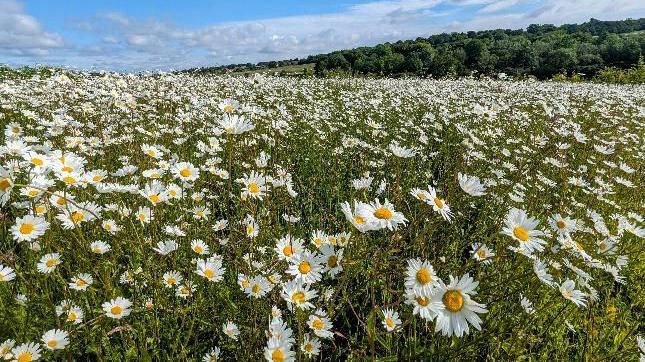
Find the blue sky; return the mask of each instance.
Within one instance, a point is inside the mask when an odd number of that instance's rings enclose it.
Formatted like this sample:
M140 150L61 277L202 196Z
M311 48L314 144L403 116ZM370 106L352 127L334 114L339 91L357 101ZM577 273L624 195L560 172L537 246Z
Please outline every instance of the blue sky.
M0 63L15 65L50 64L89 69L130 70L180 69L189 67L293 58L335 50L423 36L444 32L504 28L522 28L533 23L574 23L586 21L592 17L604 20L645 17L645 2L632 0L369 0L195 1L145 0L92 1L0 0Z

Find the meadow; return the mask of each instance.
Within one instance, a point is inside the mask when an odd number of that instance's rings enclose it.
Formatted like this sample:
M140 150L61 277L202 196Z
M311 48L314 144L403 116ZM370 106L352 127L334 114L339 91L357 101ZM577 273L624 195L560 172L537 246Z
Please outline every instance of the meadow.
M0 82L0 123L4 134L0 146L0 354L6 360L192 361L419 360L596 360L636 361L645 359L643 320L645 293L643 161L644 152L645 86L500 80L339 79L221 76L157 73L135 75L44 70L31 73L3 73Z

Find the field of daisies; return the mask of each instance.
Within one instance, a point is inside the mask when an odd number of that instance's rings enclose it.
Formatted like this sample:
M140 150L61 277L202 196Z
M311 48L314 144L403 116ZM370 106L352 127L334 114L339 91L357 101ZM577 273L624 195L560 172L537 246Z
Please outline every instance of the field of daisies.
M0 80L0 331L0 359L24 362L39 360L161 361L445 360L644 360L645 247L643 175L645 108L645 87L524 81L477 80L248 78L163 74L129 74L46 71L4 73Z

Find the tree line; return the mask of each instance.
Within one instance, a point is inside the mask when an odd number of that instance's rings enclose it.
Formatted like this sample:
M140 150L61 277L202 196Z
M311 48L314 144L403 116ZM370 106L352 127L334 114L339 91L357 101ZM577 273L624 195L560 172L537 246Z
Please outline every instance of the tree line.
M326 54L313 55L306 58L267 62L227 65L186 70L187 72L210 73L220 73L245 70L270 69L290 65L315 63L314 72L317 76L344 75L404 76L408 75L433 77L506 74L510 76L525 76L530 75L543 79L559 75L592 77L607 68L628 69L636 66L641 56L645 54L645 18L616 21L601 21L596 19L580 24L567 24L559 26L548 24L533 24L524 29L512 30L506 29L445 33L423 38L380 44L375 46L336 51Z
M631 19L620 21L601 21L594 19L582 24L568 24L557 27L553 25L530 25L524 30L512 30L502 29L433 35L429 37L340 51L308 57L301 62L315 63L315 73L320 76L332 73L387 75L412 75L442 77L452 75L456 76L505 73L511 76L532 75L542 79L551 77L557 74L583 74L590 77L606 67L629 68L637 64L641 55L645 53L645 17L637 20Z

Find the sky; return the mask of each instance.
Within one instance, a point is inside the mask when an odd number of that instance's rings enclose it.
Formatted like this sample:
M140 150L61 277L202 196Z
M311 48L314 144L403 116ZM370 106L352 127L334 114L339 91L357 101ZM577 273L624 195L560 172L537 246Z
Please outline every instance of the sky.
M524 28L530 24L559 24L584 22L592 18L603 20L645 17L645 1L639 0L287 0L222 1L120 0L113 1L91 0L0 0L0 64L18 65L52 65L83 69L99 69L123 71L176 70L195 67L287 59L391 41L410 39L446 32L503 28L512 29Z

